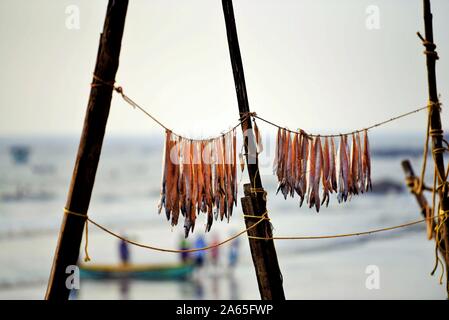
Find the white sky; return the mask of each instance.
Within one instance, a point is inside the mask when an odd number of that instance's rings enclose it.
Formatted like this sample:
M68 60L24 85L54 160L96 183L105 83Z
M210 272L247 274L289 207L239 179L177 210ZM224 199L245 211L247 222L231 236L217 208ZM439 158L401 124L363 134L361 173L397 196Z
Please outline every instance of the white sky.
M363 127L425 104L427 99L427 82L423 47L414 32L423 31L422 0L320 0L233 0L251 110L266 118L291 128L300 128L314 132L332 132ZM236 123L238 112L221 4L221 0L131 0L128 10L117 81L129 95L168 126L183 134L198 137L216 134ZM81 130L107 1L76 0L66 1L42 0L0 0L0 135L31 134L79 134ZM443 103L449 103L449 0L433 0L435 39L441 59L437 65L438 84ZM160 132L160 128L139 112L133 110L115 94L108 124L108 134L146 134ZM422 113L389 125L386 130L413 131L424 130L426 114ZM80 30L66 29L67 5L77 5L80 10ZM369 30L366 26L368 5L378 5L380 16L380 30ZM445 113L443 122L449 123Z

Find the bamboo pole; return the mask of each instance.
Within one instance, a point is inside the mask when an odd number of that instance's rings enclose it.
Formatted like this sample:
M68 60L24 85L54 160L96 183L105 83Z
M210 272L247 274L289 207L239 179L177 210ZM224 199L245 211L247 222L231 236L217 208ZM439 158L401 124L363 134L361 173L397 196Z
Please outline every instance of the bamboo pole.
M91 89L78 151L67 200L66 208L71 211L87 215L90 200L100 155L112 97L113 88L109 85L105 85L102 81L110 83L114 82L119 63L119 57L128 3L128 0L109 0L107 8L103 31L101 35L94 74L93 85ZM67 274L66 269L69 265L77 265L85 218L73 215L64 215L61 227L46 294L46 300L67 300L71 291L66 285Z
M428 203L426 197L421 193L415 191L412 187L413 186L408 186L411 187L411 191L415 197L421 209L421 213L424 219L427 217L427 213ZM410 181L412 181L419 178L416 177L415 173L411 164L409 160L405 160L401 163L406 179L410 179Z
M426 49L426 57L428 88L428 93L430 106L429 111L431 113L430 122L430 127L432 139L432 151L438 178L438 185L442 187L437 189L441 205L441 210L445 211L449 210L448 185L445 176L445 167L443 153L437 150L442 150L443 144L443 132L441 122L439 103L436 79L436 70L435 66L438 56L435 50L436 48L434 43L432 19L431 7L430 0L423 0L423 5L425 32L425 40L420 36ZM444 229L442 233L444 236L444 243L446 248L449 248L449 219L447 219L444 225ZM447 267L449 264L449 250L446 250L444 257L446 265L446 288L449 297L449 271Z
M415 197L419 206L420 206L423 218L429 218L430 216L427 212L432 208L428 206L428 202L426 198L422 192L417 192L413 185L409 185L411 192ZM415 176L413 168L409 160L403 160L402 163L403 170L407 179L411 181L416 180L414 181L420 182L419 178ZM434 227L436 224L435 219L430 219L432 220L426 222L427 226L432 228L432 230L428 230L428 238L435 237L435 232ZM438 247L439 251L444 257L445 253L445 243L443 242L439 248ZM439 237L443 236L440 231Z
M282 284L282 277L273 240L257 240L249 238L250 248L258 282L261 299L266 300L285 300L285 297ZM265 214L268 219L268 214L266 211L266 193L263 189L258 163L255 140L250 117L244 117L241 125L244 137L244 146L245 150L247 167L251 185L244 185L245 197L241 198L243 211L245 216L254 216L261 217ZM222 0L223 9L226 26L229 49L235 84L239 110L241 116L247 115L250 111L249 106L242 62L239 45L233 9L232 0ZM267 237L271 237L271 225L267 219L248 232L248 236ZM245 223L247 227L251 226L257 219L245 217Z

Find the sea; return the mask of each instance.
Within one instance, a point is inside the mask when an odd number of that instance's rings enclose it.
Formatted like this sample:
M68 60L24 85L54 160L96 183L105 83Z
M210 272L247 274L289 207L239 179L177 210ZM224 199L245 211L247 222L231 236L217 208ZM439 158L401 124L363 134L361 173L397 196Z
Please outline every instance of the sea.
M44 299L78 147L79 137L73 136L47 137L43 136L0 137L0 299ZM435 245L433 240L427 240L425 224L421 223L410 227L370 235L316 240L275 240L286 299L446 299L445 287L439 283L441 268L437 270L434 276L430 274L435 264ZM418 133L408 134L375 133L371 136L373 192L352 197L348 202L339 204L334 194L328 207L323 207L318 213L304 205L300 208L298 197L284 199L281 194L276 195L277 181L272 172L274 137L265 138L265 149L260 156L262 179L267 194L267 205L275 236L315 236L357 232L397 225L421 219L420 211L415 199L406 188L401 161L409 159L418 175L421 170L424 136ZM157 208L160 193L163 135L142 136L110 136L105 138L88 214L92 219L119 234L138 242L162 248L178 248L183 232L182 224L172 228L164 214L158 215ZM210 264L210 253L206 252L206 264L185 281L111 280L91 280L81 277L78 289L74 289L71 299L236 299L260 299L259 290L247 238L245 234L238 239L238 260L235 267L229 266L230 244L219 247L218 265ZM89 229L89 253L92 264L119 264L119 240L91 225ZM211 232L204 232L205 216L200 214L194 233L187 238L192 244L201 234L208 244L214 238L225 239L245 229L240 202L229 221L214 221ZM179 254L159 252L131 246L129 255L133 263L146 264L177 263L180 259ZM11 150L19 145L30 151L28 157L17 162ZM246 170L239 174L239 197L248 178ZM426 181L431 186L433 168L428 166ZM84 257L84 239L80 251L80 260Z

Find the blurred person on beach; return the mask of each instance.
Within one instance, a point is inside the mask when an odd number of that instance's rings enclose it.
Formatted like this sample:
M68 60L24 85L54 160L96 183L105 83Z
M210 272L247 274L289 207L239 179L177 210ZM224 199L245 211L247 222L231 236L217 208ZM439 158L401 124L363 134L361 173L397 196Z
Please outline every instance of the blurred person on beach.
M216 234L214 234L211 244L212 246L216 246L210 249L210 259L211 263L215 268L218 264L219 260L219 246L217 246L219 243L219 236Z
M239 241L238 237L231 242L231 245L229 253L229 265L231 270L233 270L235 267L238 261L239 242Z
M179 250L189 250L190 248L190 244L187 239L186 240L182 235L179 244ZM184 264L189 262L191 258L191 256L189 252L181 251L180 254L181 262L184 263Z
M130 260L130 255L129 246L127 242L123 240L120 240L119 245L119 254L122 265L128 265Z
M205 258L205 250L199 250L194 253L195 255L195 266L199 268L203 266ZM195 245L195 249L198 249L206 247L206 243L203 236L201 235L200 235L196 238Z

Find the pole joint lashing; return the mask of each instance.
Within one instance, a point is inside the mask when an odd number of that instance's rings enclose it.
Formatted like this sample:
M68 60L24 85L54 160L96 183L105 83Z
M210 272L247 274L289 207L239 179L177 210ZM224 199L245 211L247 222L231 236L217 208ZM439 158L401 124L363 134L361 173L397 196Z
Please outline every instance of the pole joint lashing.
M423 53L427 55L433 56L435 60L438 60L439 58L438 53L435 51L436 47L435 43L429 41L424 38L420 33L421 32L417 32L418 37L421 39L423 45L426 49Z

